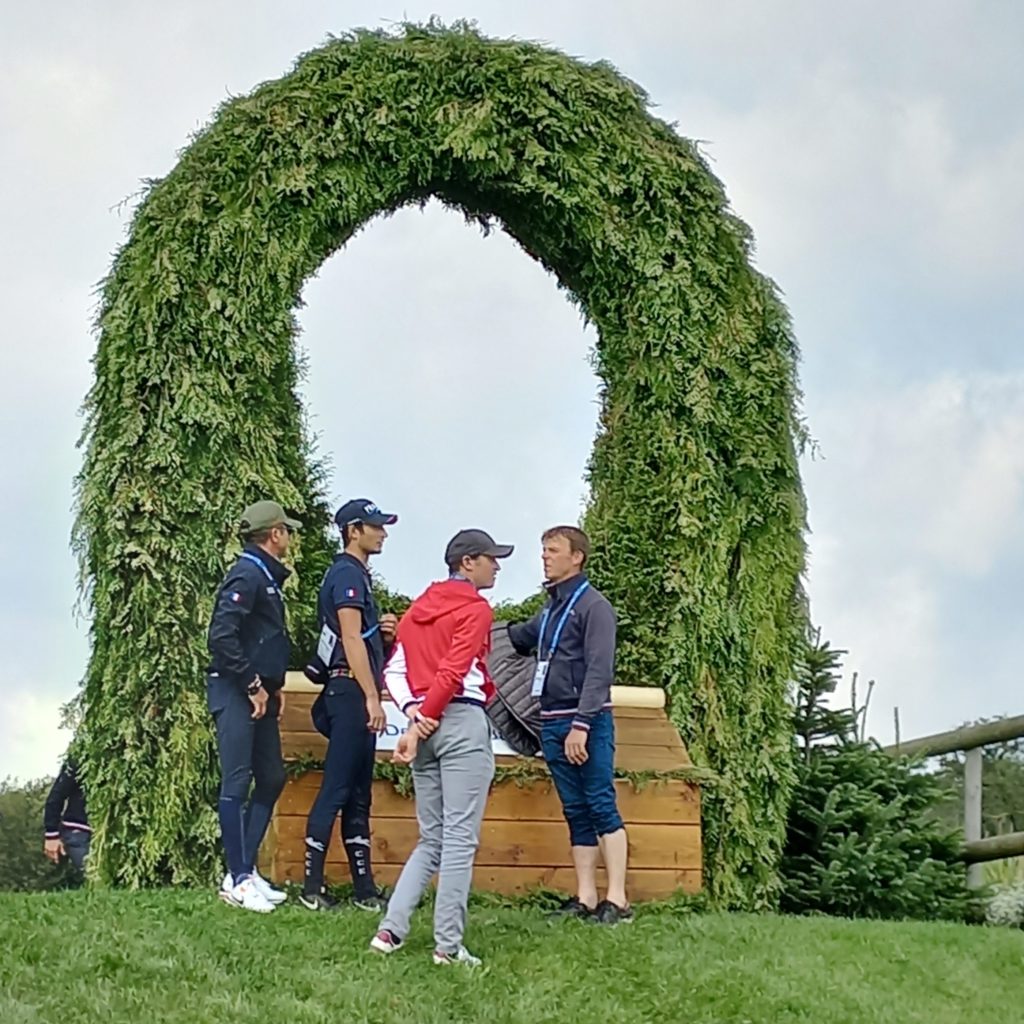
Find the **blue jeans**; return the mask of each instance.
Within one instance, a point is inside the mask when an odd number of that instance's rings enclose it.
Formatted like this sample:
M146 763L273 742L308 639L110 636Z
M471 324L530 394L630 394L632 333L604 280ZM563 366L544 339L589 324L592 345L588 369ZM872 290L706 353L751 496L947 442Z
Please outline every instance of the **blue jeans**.
M624 827L617 808L613 769L615 745L613 716L610 710L601 711L592 721L587 743L588 759L583 765L572 765L565 756L564 744L573 724L570 717L543 720L541 733L542 749L560 799L569 829L572 847L597 847L599 837L613 833Z
M61 826L61 838L66 853L78 875L83 877L85 870L85 866L91 841L91 833L80 829L73 829Z

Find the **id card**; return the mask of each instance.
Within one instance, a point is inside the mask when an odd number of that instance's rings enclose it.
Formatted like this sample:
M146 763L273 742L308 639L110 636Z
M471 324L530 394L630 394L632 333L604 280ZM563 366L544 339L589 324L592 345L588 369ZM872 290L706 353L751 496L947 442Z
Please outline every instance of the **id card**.
M317 654L325 666L329 667L331 663L331 658L335 649L338 639L337 635L325 624L322 628L317 647Z
M549 660L538 660L536 665L531 688L531 697L538 698L542 695L550 662Z

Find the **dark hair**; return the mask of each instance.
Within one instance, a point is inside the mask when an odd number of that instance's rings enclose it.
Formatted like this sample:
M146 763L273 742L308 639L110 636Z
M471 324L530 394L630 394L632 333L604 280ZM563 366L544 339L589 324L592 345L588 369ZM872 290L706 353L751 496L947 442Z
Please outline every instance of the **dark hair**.
M266 543L270 538L274 528L266 528L243 534L242 538L245 543L259 545Z
M472 559L480 556L466 554L462 554L455 557L447 563L447 568L450 574L460 572L462 568L462 564L467 558Z
M347 547L351 539L351 532L354 528L358 528L362 533L364 525L362 522L357 520L340 526L343 547Z
M542 543L554 538L565 538L569 543L571 553L582 553L583 559L581 566L585 566L590 555L591 547L589 538L585 532L577 527L565 525L560 525L548 529L542 535Z

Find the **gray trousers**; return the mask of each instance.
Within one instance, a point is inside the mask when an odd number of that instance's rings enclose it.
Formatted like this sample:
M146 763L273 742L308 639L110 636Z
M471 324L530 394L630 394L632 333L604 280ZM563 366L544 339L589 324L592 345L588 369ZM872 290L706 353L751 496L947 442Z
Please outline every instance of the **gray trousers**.
M418 843L402 870L381 925L402 939L409 933L411 916L434 875L438 874L434 921L435 949L453 954L462 942L473 869L489 787L495 773L489 721L482 707L452 703L446 710L434 735L420 743L412 768L419 833Z

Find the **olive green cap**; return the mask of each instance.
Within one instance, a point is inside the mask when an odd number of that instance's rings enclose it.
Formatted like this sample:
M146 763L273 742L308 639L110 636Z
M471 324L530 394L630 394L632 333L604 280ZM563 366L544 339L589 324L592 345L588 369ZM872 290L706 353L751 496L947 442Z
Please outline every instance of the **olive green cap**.
M282 525L294 530L300 529L302 524L297 520L288 517L280 504L271 500L262 500L252 504L246 508L242 514L240 522L240 533L244 535Z

